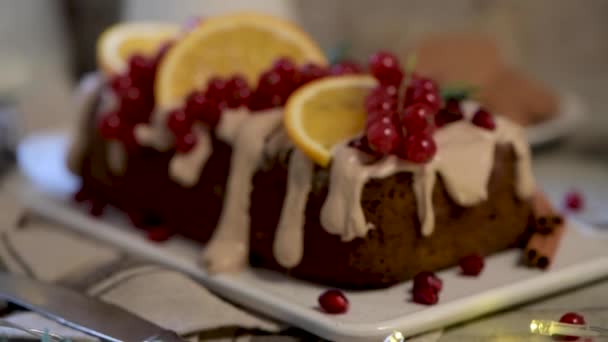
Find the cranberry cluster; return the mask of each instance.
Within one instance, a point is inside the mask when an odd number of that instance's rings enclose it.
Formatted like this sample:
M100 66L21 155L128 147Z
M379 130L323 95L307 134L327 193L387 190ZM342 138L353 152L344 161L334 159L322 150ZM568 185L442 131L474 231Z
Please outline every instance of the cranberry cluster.
M187 98L183 107L173 110L168 117L167 126L175 137L175 147L178 152L187 153L197 144L196 137L192 132L192 127L195 122L199 122L211 127L217 125L224 109L245 106L254 112L284 105L288 97L299 87L314 80L330 75L338 75L361 72L360 66L348 61L336 64L328 69L315 64L309 63L299 67L289 58L280 58L275 61L271 67L260 75L256 88L250 87L245 78L238 74L226 79L217 77L212 78L207 84L205 89L192 92Z
M118 105L115 110L103 114L101 119L99 128L102 136L107 139L117 139L123 142L127 150L131 151L137 147L133 132L133 129L136 124L149 121L150 116L154 107L153 85L157 67L159 63L172 44L169 42L162 45L155 55L151 57L147 57L138 54L134 55L129 59L128 70L123 74L115 76L110 83L111 88L117 99Z
M434 273L429 271L424 271L419 273L414 277L413 282L414 284L412 292L413 297L413 301L420 304L430 305L437 304L439 297L439 292L442 290L443 284L442 280Z
M438 85L433 80L413 74L408 80L396 56L388 52L381 51L373 55L369 61L369 69L373 76L379 81L379 85L370 92L365 101L366 109L368 113L366 124L366 134L363 140L355 145L364 146L370 151L380 155L394 154L404 159L417 163L425 163L432 159L437 149L433 136L436 128L464 118L458 100L450 99L443 103ZM492 117L486 110L480 109L473 119L474 124L489 129L494 129L494 122Z

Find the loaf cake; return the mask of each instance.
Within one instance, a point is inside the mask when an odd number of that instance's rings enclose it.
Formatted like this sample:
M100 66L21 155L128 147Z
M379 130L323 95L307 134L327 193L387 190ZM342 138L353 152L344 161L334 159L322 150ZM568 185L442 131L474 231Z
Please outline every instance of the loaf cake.
M92 215L100 215L105 204L116 207L128 214L134 225L152 232L181 235L203 243L201 265L210 273L237 271L248 264L281 272L309 281L349 288L382 288L405 280L424 270L435 271L455 265L461 257L475 252L485 256L521 244L526 238L534 181L531 174L530 153L522 128L504 118L491 116L474 102L442 99L412 100L413 82L432 81L404 71L396 78L370 67L373 78L350 62L327 67L317 47L299 29L294 36L306 38L300 51L279 48L258 71L218 68L216 78L210 77L204 92L195 87L165 93L172 76L168 74L194 45L217 33L209 28L230 20L248 28L261 22L285 28L288 23L255 14L237 14L206 20L190 33L177 35L171 45L152 57L148 69L152 76L143 77L153 97L146 106L126 106L123 86L145 88L137 79L138 57L130 57L122 74L97 73L86 82L86 101L68 161L70 168L82 178L82 188L76 199L90 202ZM367 114L367 124L353 113L353 122L347 122L351 135L338 137L324 157L307 148L288 121L302 97L328 84L355 84L370 84L368 95L359 92L355 99L338 86L332 90L336 107L346 103ZM419 133L405 123L389 146L374 137L374 127L409 120L399 115L372 118L373 95L389 86L397 90L395 97L402 108L391 108L391 113L405 112L420 100L434 113ZM423 135L426 150L413 150L410 145ZM388 131L384 127L379 133L386 142ZM329 101L322 110L336 110ZM406 88L405 100L397 94ZM125 74L136 81L124 82ZM235 44L231 39L220 44Z

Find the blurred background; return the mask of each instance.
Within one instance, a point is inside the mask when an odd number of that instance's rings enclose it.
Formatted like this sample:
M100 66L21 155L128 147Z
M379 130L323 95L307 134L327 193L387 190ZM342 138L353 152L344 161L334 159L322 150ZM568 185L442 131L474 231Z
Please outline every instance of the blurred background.
M15 104L21 114L18 119L25 132L69 123L78 114L70 108L73 85L84 72L95 69L95 41L100 32L114 22L128 20L162 20L183 22L194 16L206 16L238 9L254 9L298 21L330 53L340 53L360 61L377 49L388 48L397 52L404 51L422 37L433 32L478 31L494 38L509 62L556 88L574 91L582 97L590 113L585 138L594 137L606 147L604 135L608 132L608 116L602 113L608 102L604 97L608 76L608 0L587 0L583 2L574 0L456 0L452 1L434 0L346 0L334 1L312 0L173 0L0 0L0 102Z

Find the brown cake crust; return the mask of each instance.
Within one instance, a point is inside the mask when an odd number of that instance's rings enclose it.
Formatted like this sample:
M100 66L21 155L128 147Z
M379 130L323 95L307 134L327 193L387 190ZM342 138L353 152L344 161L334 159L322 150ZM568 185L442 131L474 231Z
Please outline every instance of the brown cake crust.
M419 272L425 270L438 270L455 265L461 257L473 253L488 255L513 246L525 238L530 210L529 203L518 199L515 194L515 155L511 146L497 146L494 166L490 179L488 200L469 208L461 207L452 201L440 178L436 184L433 194L436 222L434 233L428 237L421 236L411 173L403 172L384 179L372 179L365 185L362 195L362 203L366 219L376 225L365 238L357 238L350 242L342 242L339 236L328 233L322 228L319 217L328 192L328 170L319 168L315 171L313 188L308 199L304 232L304 255L301 263L293 269L285 270L275 260L273 254L273 241L286 189L287 172L286 157L278 159L270 157L254 178L251 211L252 223L250 244L252 265L287 272L296 277L329 285L351 288L372 288L385 287L409 279Z

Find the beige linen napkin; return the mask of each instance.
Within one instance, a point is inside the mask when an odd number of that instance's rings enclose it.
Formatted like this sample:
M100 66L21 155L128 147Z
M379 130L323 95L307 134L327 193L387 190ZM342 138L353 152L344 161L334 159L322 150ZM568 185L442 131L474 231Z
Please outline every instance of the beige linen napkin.
M187 276L133 256L128 253L68 230L55 223L31 214L20 217L3 217L0 221L0 268L66 286L120 306L163 327L173 330L192 341L274 341L278 342L299 341L320 341L322 340L298 329L284 327L270 320L252 314L221 299ZM28 328L46 329L74 340L90 341L94 339L45 319L35 313L5 310L3 319ZM441 333L437 333L419 337L418 341L436 341ZM0 329L0 336L21 336L13 330ZM0 200L0 208L6 208ZM12 224L6 220L14 220Z

